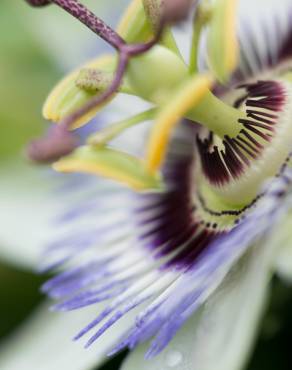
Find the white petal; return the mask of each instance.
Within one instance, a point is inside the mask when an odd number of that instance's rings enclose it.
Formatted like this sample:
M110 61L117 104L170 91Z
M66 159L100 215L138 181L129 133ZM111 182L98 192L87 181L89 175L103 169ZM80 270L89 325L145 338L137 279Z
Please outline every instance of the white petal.
M90 350L85 350L79 341L74 343L71 339L78 330L86 324L93 313L97 315L96 308L88 310L79 310L78 312L64 313L53 313L48 311L48 304L43 304L22 327L13 335L0 348L0 370L89 370L102 363L106 358L106 354L113 345L121 330L124 330L128 323L124 321L110 330L99 344L99 346L92 346Z
M1 179L0 184L0 222L1 226L0 233L0 258L10 263L29 268L35 267L41 252L41 247L51 231L49 223L57 207L57 200L54 200L49 186L50 180L49 175L44 173L39 168L28 164L23 161L18 160L16 161L7 162L0 166L0 175Z
M240 262L230 273L221 286L201 310L196 313L184 326L164 351L156 357L150 360L145 360L144 355L150 343L140 346L130 354L122 366L122 370L165 370L169 369L186 370L237 370L241 369L249 354L265 304L270 276L271 250L265 245L255 249L246 256Z

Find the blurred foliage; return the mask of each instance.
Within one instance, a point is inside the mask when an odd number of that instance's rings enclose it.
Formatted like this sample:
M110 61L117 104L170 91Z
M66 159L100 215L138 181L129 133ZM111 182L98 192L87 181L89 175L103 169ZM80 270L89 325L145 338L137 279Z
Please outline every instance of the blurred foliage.
M125 358L127 354L127 352L125 351L115 357L111 359L103 366L98 368L93 370L118 370L120 367L122 362Z
M272 283L271 297L272 297L268 310L263 322L261 333L254 352L247 370L288 370L292 369L291 343L292 343L292 291L291 286L287 286L275 277Z
M33 307L40 302L42 298L38 288L44 280L44 277L40 277L30 272L18 270L6 265L0 264L0 290L1 294L0 317L1 317L0 324L0 340L15 329L27 316L31 311Z

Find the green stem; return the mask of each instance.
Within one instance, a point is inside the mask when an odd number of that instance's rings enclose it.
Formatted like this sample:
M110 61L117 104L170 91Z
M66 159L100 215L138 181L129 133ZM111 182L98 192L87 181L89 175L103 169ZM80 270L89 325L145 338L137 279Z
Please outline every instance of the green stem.
M192 110L187 113L186 118L190 119L197 122L206 127L217 135L222 138L226 135L233 137L237 136L242 127L242 125L237 121L241 118L245 118L246 117L245 113L233 107L228 105L222 101L210 92L208 92L199 104L195 106Z
M201 35L203 28L207 25L211 18L212 14L212 9L210 3L205 1L201 4L199 4L193 22L193 27L190 58L189 71L190 73L194 73L198 72L197 68L199 45Z
M198 64L197 66L198 58L198 51L200 36L203 25L202 23L198 22L194 22L193 25L193 32L192 37L191 50L189 68L189 72L192 74L196 73L198 70Z
M94 146L103 146L105 145L116 137L120 135L123 131L140 123L154 118L157 112L157 108L152 108L148 110L126 119L113 124L98 132L90 136L88 140L88 144Z

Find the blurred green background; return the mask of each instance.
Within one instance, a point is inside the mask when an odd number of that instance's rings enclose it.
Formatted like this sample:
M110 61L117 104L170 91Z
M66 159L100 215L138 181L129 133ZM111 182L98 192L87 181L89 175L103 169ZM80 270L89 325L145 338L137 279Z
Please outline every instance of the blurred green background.
M0 169L13 161L24 163L23 150L24 146L31 138L39 135L45 129L45 123L41 116L41 106L49 90L70 66L77 65L104 45L72 20L66 15L60 14L50 9L42 11L30 8L22 1L2 0L0 4L0 161ZM290 345L292 341L292 290L275 278L273 282L272 297L270 305L261 330L261 334L249 365L248 370L287 370L292 369L292 361L290 351ZM1 297L0 314L0 336L1 342L18 327L40 302L43 298L39 292L39 287L46 277L41 277L34 273L32 268L25 267L13 260L10 264L7 258L5 263L0 261L0 293ZM107 2L97 1L100 10L111 23L115 24L118 8L114 14L106 9ZM102 369L117 369L124 354L108 362ZM0 240L0 256L4 242ZM118 0L120 8L126 2ZM17 234L18 225L16 220L14 227ZM86 1L92 5L93 1Z

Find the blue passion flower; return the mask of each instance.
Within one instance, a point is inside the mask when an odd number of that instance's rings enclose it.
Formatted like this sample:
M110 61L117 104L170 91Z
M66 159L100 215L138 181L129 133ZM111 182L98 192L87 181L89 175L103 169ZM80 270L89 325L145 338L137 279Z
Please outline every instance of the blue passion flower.
M122 320L129 320L129 326L122 331L110 353L115 353L125 348L133 349L150 341L146 355L148 359L157 356L186 330L187 323L191 322L194 328L191 336L186 335L189 347L207 334L200 325L206 322L206 313L218 299L218 292L232 281L246 292L264 281L251 305L256 305L253 316L247 315L248 307L241 312L242 322L255 325L260 314L267 279L254 280L257 271L269 271L274 254L276 233L285 223L291 208L291 199L292 95L291 73L292 63L292 24L290 18L292 7L289 1L264 3L258 0L259 10L254 18L244 11L245 3L231 0L203 1L164 1L154 0L132 1L116 33L76 0L28 1L33 6L55 4L69 12L116 49L117 54L99 57L66 77L52 92L44 106L44 116L59 123L46 138L33 142L28 151L34 160L49 162L54 161L53 168L62 172L80 172L104 176L119 183L102 180L82 181L76 191L77 202L58 220L65 227L64 234L51 243L43 257L43 269L55 269L60 272L43 286L43 291L59 301L53 309L68 311L96 305L103 308L74 339L86 338L86 348L101 339L105 332ZM85 124L102 108L111 103L121 93L141 98L150 104L149 109L90 134L84 144L78 146L72 130ZM190 43L190 62L186 62L172 33L172 26L187 20L189 15L192 28L191 36L186 32L185 37ZM131 152L132 143L138 140L131 133L131 128L149 120L154 122L147 136L140 130L146 146L146 159ZM167 359L169 367L190 369L190 349L184 360L177 354ZM207 355L197 350L201 344L196 347L197 358L192 360L201 370L212 369ZM245 355L224 362L222 369L234 369L242 365ZM107 144L126 132L128 138L121 149ZM229 327L227 335L236 336L244 331L240 321ZM226 305L239 302L244 306L246 296L236 296L233 290ZM140 356L138 350L124 365L125 369L137 367L135 358ZM145 370L151 363L138 365Z

